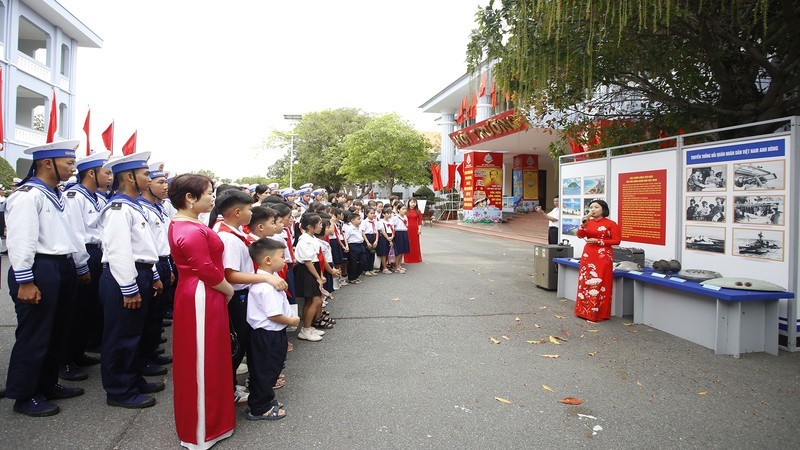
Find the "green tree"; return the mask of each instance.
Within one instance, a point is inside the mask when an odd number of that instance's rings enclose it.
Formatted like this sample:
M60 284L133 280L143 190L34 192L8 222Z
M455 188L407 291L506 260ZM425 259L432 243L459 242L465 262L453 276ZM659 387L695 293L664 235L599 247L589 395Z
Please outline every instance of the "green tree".
M5 158L0 157L0 184L6 189L10 189L13 182L13 178L18 177L15 171Z
M601 136L604 146L656 136L661 129L671 134L680 129L695 130L749 123L800 113L800 3L796 0L636 0L521 0L504 2L496 9L493 1L477 12L477 28L473 30L467 52L470 69L475 70L486 60L498 61L492 70L500 88L512 93L515 103L530 112L537 124L565 129L567 137L598 119L611 119L625 124Z
M396 184L422 184L430 181L426 166L431 159L427 150L432 145L407 122L395 114L386 114L378 117L369 122L364 128L347 136L342 144L345 155L339 174L352 181L364 183L378 182L390 192Z
M270 184L274 182L278 182L278 180L262 176L256 175L251 176L242 177L238 179L234 180L234 183L243 185L260 184L266 185Z
M346 180L339 172L344 156L341 144L345 136L362 129L370 121L369 116L357 109L341 108L304 114L294 129L294 151L295 163L293 173L294 184L297 186L308 182L324 187L330 192L338 191L346 184ZM271 166L268 172L268 177L280 179L288 185L289 159L288 153L291 145L291 133L274 131L264 146L284 148L287 152L287 156L279 160Z

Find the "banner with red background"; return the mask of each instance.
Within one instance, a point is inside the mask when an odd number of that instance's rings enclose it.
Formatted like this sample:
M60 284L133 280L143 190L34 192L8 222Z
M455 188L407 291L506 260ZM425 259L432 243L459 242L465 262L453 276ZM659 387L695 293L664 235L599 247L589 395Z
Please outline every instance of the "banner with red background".
M475 207L492 206L502 210L503 158L502 153L476 152L469 152L464 155L464 210L471 210Z

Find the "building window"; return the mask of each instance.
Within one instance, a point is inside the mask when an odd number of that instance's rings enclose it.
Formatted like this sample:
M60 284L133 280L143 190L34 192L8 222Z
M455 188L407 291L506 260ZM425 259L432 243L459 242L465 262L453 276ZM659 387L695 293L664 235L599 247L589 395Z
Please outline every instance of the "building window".
M61 75L65 76L65 77L69 78L70 60L70 49L68 45L62 43L61 50L61 66L60 71Z
M0 41L5 42L5 24L6 10L6 6L4 2L0 2Z
M58 129L58 135L64 138L66 137L67 125L68 121L67 120L68 109L66 104L62 103L59 106Z
M24 17L20 15L19 24L18 51L46 66L48 65L48 46L49 36L41 29Z
M45 132L45 108L47 97L30 90L23 87L17 87L16 106L16 125L43 132Z

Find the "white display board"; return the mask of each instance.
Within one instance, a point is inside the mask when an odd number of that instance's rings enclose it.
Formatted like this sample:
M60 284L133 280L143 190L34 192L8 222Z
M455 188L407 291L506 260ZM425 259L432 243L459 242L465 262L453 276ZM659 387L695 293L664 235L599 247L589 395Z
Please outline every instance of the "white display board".
M585 203L595 199L600 199L608 201L608 188L607 175L608 163L607 159L589 160L561 165L559 173L560 177L559 185L561 217L559 235L559 243L566 238L575 249L574 254L577 258L581 254L585 242L575 235L582 218L585 214ZM614 209L610 201L611 219L614 220Z
M792 204L787 198L787 189L791 181L788 169L791 162L788 135L780 136L773 135L767 138L725 142L707 146L688 146L683 149L685 168L681 177L684 196L682 212L682 261L684 266L714 270L730 277L746 277L768 281L789 288L788 227Z
M663 186L665 198L659 201L665 201L665 215L656 219L661 221L663 228L664 245L660 245L641 242L623 241L620 246L640 248L644 250L646 259L655 261L661 259L669 260L678 257L678 219L673 212L677 209L679 199L676 187L676 182L679 178L679 153L677 149L669 149L616 157L611 159L611 176L610 189L613 193L613 199L615 203L619 202L619 175L640 173L647 171L667 171ZM612 211L612 218L618 221L614 211L619 209L615 207Z

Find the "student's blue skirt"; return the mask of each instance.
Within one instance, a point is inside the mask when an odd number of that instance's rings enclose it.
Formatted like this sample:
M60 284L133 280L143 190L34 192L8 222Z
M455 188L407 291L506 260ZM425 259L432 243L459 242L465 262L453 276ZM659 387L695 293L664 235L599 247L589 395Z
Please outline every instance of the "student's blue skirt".
M330 242L333 262L336 265L341 264L345 262L344 252L339 239L330 238Z
M381 234L379 237L378 243L377 252L376 252L378 256L388 256L390 248L390 242Z
M395 255L405 254L409 253L410 246L409 241L408 234L407 230L396 230L394 239L394 243Z

